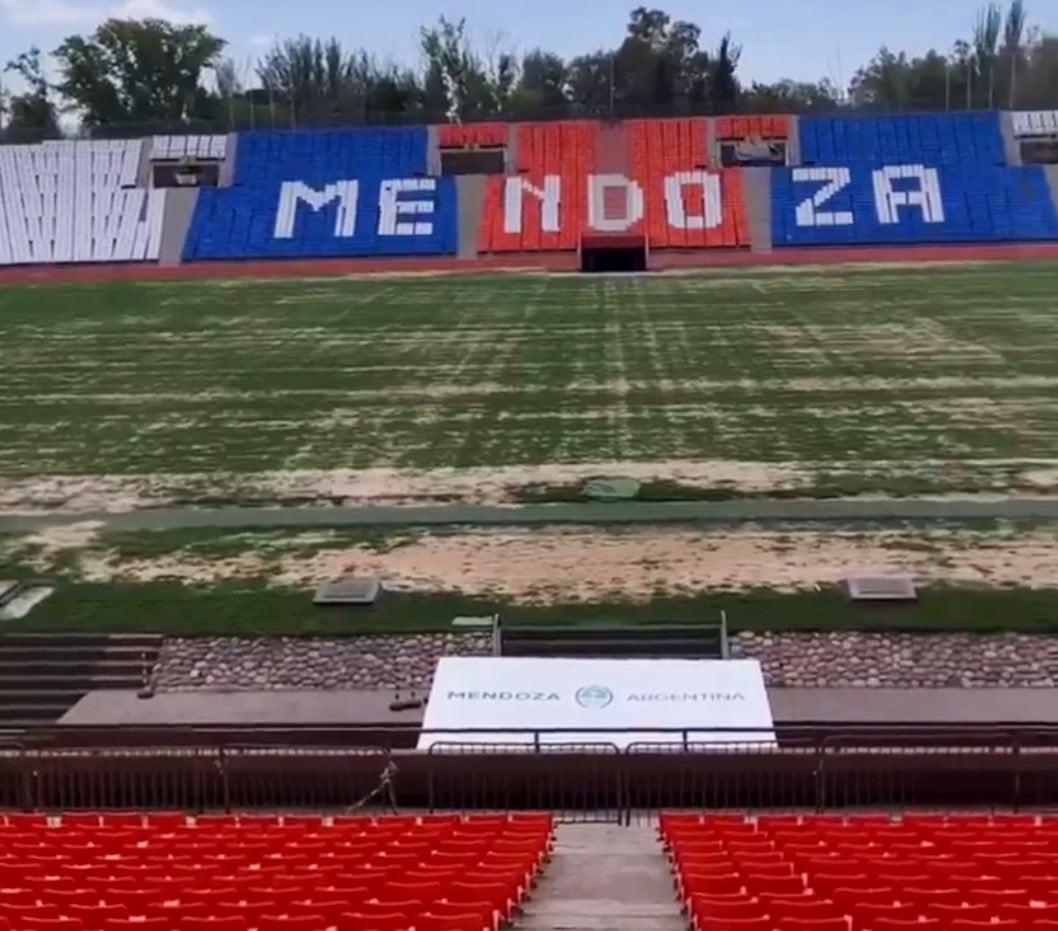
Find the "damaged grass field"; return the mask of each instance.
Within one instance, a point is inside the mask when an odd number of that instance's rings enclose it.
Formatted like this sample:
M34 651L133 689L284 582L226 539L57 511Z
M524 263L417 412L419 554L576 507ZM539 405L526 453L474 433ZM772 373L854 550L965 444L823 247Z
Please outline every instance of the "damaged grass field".
M1058 270L1053 263L753 271L620 279L528 275L309 280L8 285L0 293L0 507L120 508L177 501L392 500L430 496L443 500L565 500L585 476L621 468L677 497L1004 492L1048 492L1058 488Z

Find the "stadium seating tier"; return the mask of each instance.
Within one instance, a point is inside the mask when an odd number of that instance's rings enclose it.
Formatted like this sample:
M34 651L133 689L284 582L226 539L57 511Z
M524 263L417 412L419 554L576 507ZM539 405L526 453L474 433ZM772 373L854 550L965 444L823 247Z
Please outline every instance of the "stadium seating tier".
M0 265L162 261L215 259L440 256L472 254L475 243L459 242L474 226L479 253L575 252L587 236L642 236L653 250L697 250L767 246L783 247L1058 241L1056 175L1040 166L1007 166L1003 130L1033 158L1045 158L1058 132L1058 110L1006 114L974 112L885 116L809 116L765 115L627 121L615 124L588 120L509 124L499 122L404 128L158 136L145 140L47 142L37 146L0 146ZM454 178L429 175L431 138L440 149L507 146L510 174L487 176L480 216L476 198L465 199L461 209L476 211L460 220L460 193ZM799 165L754 174L715 165L720 140L788 139ZM231 161L208 176L226 185L175 194L145 187L158 164L186 159ZM162 177L183 185L192 179Z
M793 245L1022 241L1058 239L1058 219L1042 167L938 166L917 162L898 165L786 168L772 171L772 236L776 246Z
M1054 927L1058 916L1058 818L1029 815L980 815L910 814L898 819L886 816L712 815L668 813L661 816L659 832L673 866L678 892L697 931L972 931L976 929L1028 931Z
M389 130L340 130L321 132L253 132L240 135L232 187L202 190L184 252L186 260L207 259L453 254L457 247L457 206L454 179L426 177L427 133L424 128Z
M54 819L10 814L0 824L0 927L61 931L309 931L337 928L352 931L494 931L527 895L551 848L553 824L549 814L398 816L215 816L190 819L178 814L78 813Z

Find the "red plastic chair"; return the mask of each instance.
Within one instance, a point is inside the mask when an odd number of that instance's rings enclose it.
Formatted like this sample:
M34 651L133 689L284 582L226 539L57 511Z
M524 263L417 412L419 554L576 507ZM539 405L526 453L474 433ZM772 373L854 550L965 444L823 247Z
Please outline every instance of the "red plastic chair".
M493 910L505 919L509 917L513 908L517 903L516 899L508 885L503 883L482 883L478 884L461 882L451 884L445 891L444 900L449 903L479 902L484 901L489 903Z
M701 894L707 895L714 894L730 894L742 892L744 882L737 874L732 873L720 874L704 874L687 872L681 876L681 885L685 895L690 896Z
M908 887L900 890L898 897L903 904L917 905L920 909L932 904L941 904L957 906L963 904L966 899L965 893L959 889L943 888L936 889Z
M744 874L743 881L745 888L753 894L794 895L801 895L805 889L804 879L799 875L767 876L768 875Z
M941 921L934 919L908 921L897 919L882 918L876 920L871 927L873 931L946 931L945 926Z
M102 825L101 812L81 812L73 811L71 812L65 812L60 815L60 824L63 829L72 827L91 828L98 828Z
M829 899L813 899L804 901L775 899L768 904L768 912L773 921L782 921L786 919L796 919L801 921L824 920L839 918L844 921L845 910Z
M72 905L64 910L69 917L81 920L85 927L91 929L102 929L108 920L115 919L126 919L129 915L124 906L116 905Z
M496 925L499 920L499 913L495 911L490 903L484 901L478 902L464 902L452 903L442 900L432 904L429 910L430 914L437 916L444 916L455 915L462 916L473 915L490 927Z
M852 908L852 931L861 931L861 929L874 929L878 921L918 922L918 908L896 905L885 905L863 904Z
M692 915L701 920L716 919L735 919L744 920L755 919L766 916L767 910L758 902L753 899L742 896L729 900L723 900L710 897L694 896L688 900L688 907Z
M415 924L415 931L492 931L492 923L483 924L480 916L475 914L461 915L439 915L428 912L416 917Z
M263 916L257 921L257 931L323 931L331 926L331 922L322 915L317 915Z
M85 925L80 919L68 917L38 918L29 917L23 917L19 923L20 931L84 931Z
M184 918L208 918L207 906L202 903L186 903L169 901L171 902L156 902L147 906L143 912L148 919L163 918L169 925L170 929L176 928Z
M341 931L408 931L409 925L407 918L400 913L367 915L359 913L347 913L340 916L337 928Z
M979 905L926 904L921 908L925 917L939 920L947 926L953 920L959 919L964 920L990 922L993 912L989 906Z
M848 922L845 917L821 918L803 919L789 918L783 919L778 922L779 931L848 931Z
M24 905L0 901L0 918L8 922L13 926L21 928L27 918L39 919L58 918L62 915L58 908L53 905Z
M991 922L983 922L962 920L956 919L950 923L948 927L949 931L985 931L986 928L990 931L1024 931L1025 926L1016 919L1008 919Z
M843 888L864 888L870 886L872 882L871 878L864 874L850 876L823 874L816 874L808 876L807 885L814 895L833 899L837 890ZM878 883L873 884L880 888L890 888L890 883Z
M744 919L719 919L705 918L698 921L698 931L774 931L771 919L764 917Z
M414 900L399 901L392 900L375 902L369 901L357 906L358 913L370 919L376 915L386 916L396 914L403 915L409 924L413 923L415 917L425 911L424 903Z
M1026 888L1012 888L1010 889L972 889L966 891L966 901L970 904L981 904L989 906L995 914L1003 905L1026 905L1030 904L1032 897Z
M1032 923L1046 920L1058 922L1058 905L1039 906L1035 907L1019 904L1003 904L998 907L997 914L1000 919L1014 919L1020 921L1026 927ZM989 906L980 906L985 909Z
M792 863L779 860L768 862L764 862L754 859L739 859L735 861L740 872L747 876L762 877L786 877L794 875L794 867Z
M247 931L248 926L245 918L238 916L212 917L202 917L186 916L178 922L178 927L183 931Z

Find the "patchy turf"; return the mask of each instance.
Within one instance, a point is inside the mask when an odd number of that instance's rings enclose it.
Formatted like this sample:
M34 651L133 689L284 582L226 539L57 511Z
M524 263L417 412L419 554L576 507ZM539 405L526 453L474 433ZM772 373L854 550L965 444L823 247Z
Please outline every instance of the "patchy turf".
M50 476L81 476L54 491L59 507L106 476L114 498L150 485L163 500L343 498L345 470L508 469L510 486L536 486L566 497L571 480L554 465L653 463L660 495L700 496L807 493L1058 490L1058 267L1050 263L910 268L777 270L617 280L529 276L349 280L110 283L9 286L0 291L0 499L9 507L47 500ZM299 485L281 478L308 472L333 478ZM544 481L532 481L535 466L553 468Z
M963 525L890 523L876 526L750 525L500 528L362 528L331 530L175 530L115 534L86 524L0 538L0 578L51 578L58 592L16 626L34 629L141 630L191 634L276 634L445 630L456 615L500 613L514 620L549 623L607 618L638 623L662 620L710 620L727 610L736 629L859 630L876 629L1057 631L1058 524L979 522ZM921 603L910 606L866 606L851 604L837 584L847 570L859 566L912 573L926 586ZM344 572L379 574L389 590L379 607L368 610L319 609L310 602L317 581Z
M648 604L618 600L591 604L576 602L532 606L501 599L474 598L448 594L391 593L374 609L314 608L307 592L255 582L235 582L193 587L173 580L147 583L79 583L62 587L23 620L4 623L5 631L155 632L173 635L262 636L370 633L430 633L450 630L453 617L499 614L513 623L572 624L604 621L641 624L669 621L713 623L726 611L732 632L790 630L835 631L876 630L922 632L950 631L993 632L1058 632L1057 589L984 591L970 588L938 587L926 591L919 605L853 605L838 591L783 593L762 589L738 593L707 593L690 596L658 597Z

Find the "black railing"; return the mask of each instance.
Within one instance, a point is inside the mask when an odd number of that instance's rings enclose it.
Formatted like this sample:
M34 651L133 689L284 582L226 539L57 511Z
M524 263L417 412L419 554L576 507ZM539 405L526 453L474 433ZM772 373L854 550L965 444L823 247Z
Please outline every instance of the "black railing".
M1058 728L1034 727L993 729L928 726L853 728L779 727L777 740L726 745L697 741L693 732L673 729L671 743L626 743L630 731L578 731L575 741L556 743L564 733L545 729L521 732L526 744L496 745L491 731L433 731L440 742L428 750L411 749L419 728L304 727L300 728L156 728L151 730L59 728L30 734L0 750L0 806L29 809L165 808L186 810L399 808L426 809L549 809L577 818L619 821L667 808L803 808L812 810L949 806L1019 808L1058 805Z

